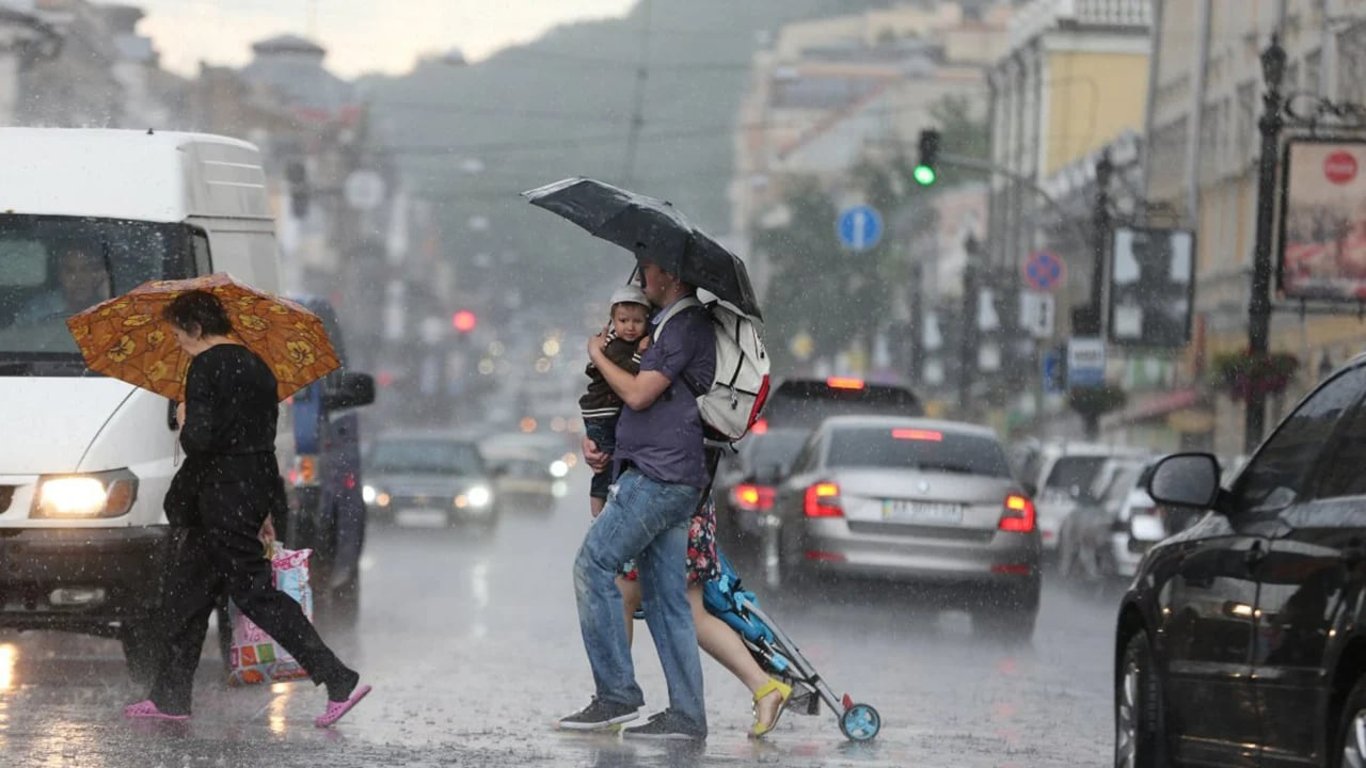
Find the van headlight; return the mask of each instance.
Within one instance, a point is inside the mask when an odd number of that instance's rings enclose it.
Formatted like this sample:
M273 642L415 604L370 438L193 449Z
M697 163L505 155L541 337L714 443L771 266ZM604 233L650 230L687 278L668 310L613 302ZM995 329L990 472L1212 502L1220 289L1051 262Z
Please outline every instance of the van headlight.
M110 518L127 514L136 500L138 484L137 477L125 469L79 475L49 476L40 479L34 498L32 518Z
M371 504L375 503L378 495L377 489L371 485L367 484L362 486L362 497L365 504Z
M549 472L553 478L563 478L569 473L569 466L567 462L561 459L557 459L549 465Z

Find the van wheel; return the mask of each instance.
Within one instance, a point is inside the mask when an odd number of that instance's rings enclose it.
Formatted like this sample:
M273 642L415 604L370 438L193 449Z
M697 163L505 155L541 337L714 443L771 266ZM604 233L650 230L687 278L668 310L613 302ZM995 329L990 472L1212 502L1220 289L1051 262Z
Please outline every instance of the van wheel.
M1116 747L1115 756L1115 768L1157 768L1168 765L1166 757L1163 709L1160 682L1154 667L1149 639L1146 632L1140 630L1131 637L1126 645L1116 685L1115 696Z
M1366 768L1366 676L1356 681L1343 706L1337 725L1335 748L1330 754L1330 765L1340 768Z
M141 686L150 685L157 670L164 658L161 638L152 619L130 624L123 629L120 639L130 678L134 684Z

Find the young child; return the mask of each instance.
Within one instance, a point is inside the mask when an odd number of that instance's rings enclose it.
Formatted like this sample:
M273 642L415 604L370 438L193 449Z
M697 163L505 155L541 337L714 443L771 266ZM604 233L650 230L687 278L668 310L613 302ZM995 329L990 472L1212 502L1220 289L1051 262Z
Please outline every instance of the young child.
M611 296L611 326L605 351L608 358L633 375L639 371L640 355L649 342L647 334L649 303L643 291L634 285L627 285L617 289ZM587 437L595 443L599 450L609 454L614 452L616 428L623 402L606 381L599 370L590 363L585 371L591 381L579 403ZM603 509L613 477L612 468L594 474L590 493L592 513L595 518Z

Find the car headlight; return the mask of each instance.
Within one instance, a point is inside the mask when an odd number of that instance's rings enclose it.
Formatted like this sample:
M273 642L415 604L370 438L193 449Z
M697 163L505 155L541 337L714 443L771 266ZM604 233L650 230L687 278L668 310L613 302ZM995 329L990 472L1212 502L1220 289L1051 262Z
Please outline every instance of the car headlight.
M488 505L492 499L492 495L490 489L484 486L474 486L467 491L465 495L470 506L477 507L483 507Z
M550 464L549 469L550 474L555 478L563 478L568 474L569 468L568 464L563 460L556 460Z
M375 503L378 493L377 489L373 486L367 484L362 486L362 496L364 503L369 504Z
M126 515L136 500L138 484L136 476L126 469L81 475L54 476L41 478L34 497L32 516L36 518L108 518Z

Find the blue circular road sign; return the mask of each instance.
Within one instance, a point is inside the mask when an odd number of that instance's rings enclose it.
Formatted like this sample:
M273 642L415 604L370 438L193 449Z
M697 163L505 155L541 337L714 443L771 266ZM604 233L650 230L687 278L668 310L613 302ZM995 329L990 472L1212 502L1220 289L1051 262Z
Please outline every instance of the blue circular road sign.
M866 205L858 205L846 209L839 214L836 228L841 244L846 248L853 251L865 251L874 247L879 243L883 233L883 222L880 213L873 207Z
M1058 256L1046 251L1039 251L1029 255L1022 268L1023 278L1026 286L1033 290L1046 292L1054 290L1064 282L1066 277L1066 265Z

